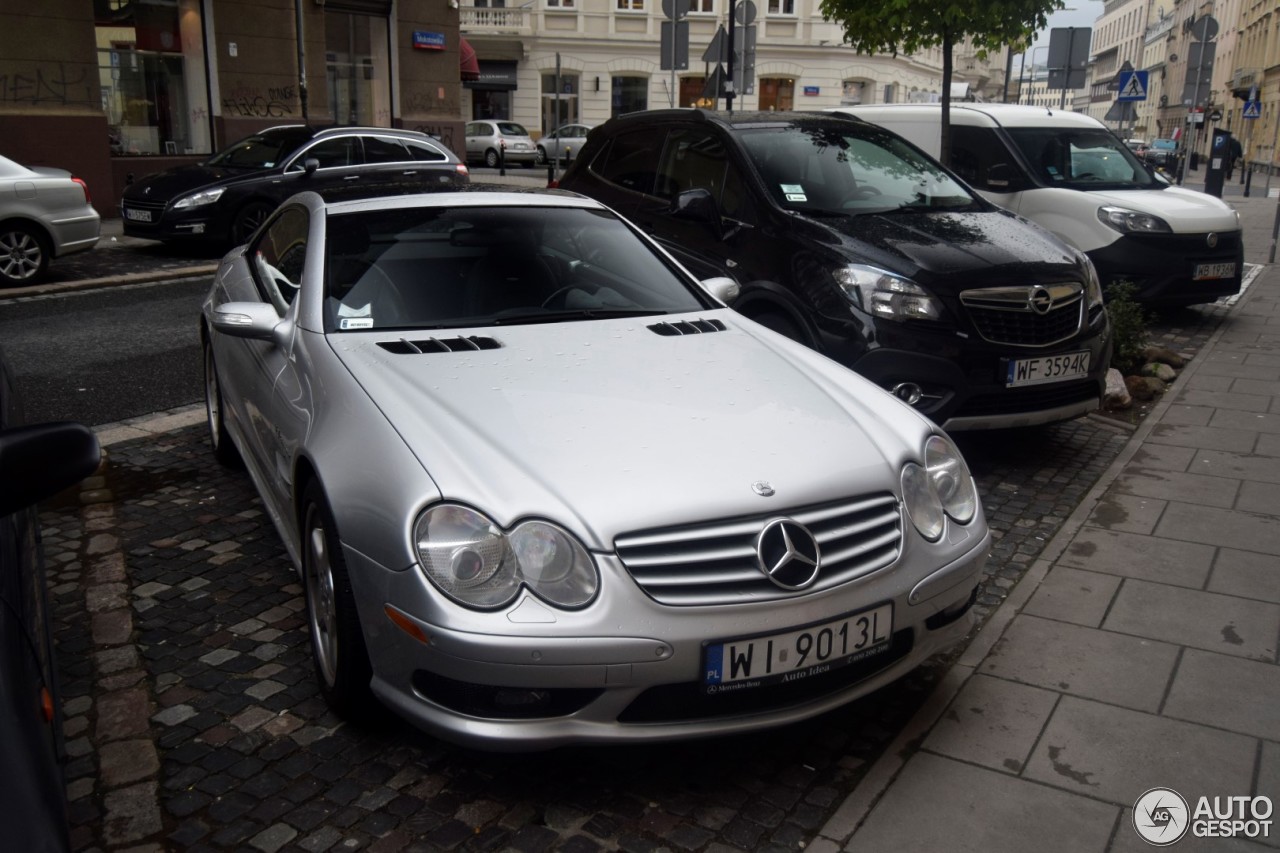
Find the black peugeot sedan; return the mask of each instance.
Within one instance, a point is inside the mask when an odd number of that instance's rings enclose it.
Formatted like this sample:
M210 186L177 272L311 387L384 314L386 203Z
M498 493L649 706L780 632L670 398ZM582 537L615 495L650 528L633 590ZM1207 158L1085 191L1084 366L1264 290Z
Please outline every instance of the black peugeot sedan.
M469 184L469 168L439 140L420 132L382 128L281 126L259 132L234 144L200 164L178 167L146 177L126 187L120 206L125 235L165 241L202 239L226 246L243 243L281 202L299 191L314 190L329 200L418 192Z
M649 233L700 279L727 275L741 286L732 308L768 327L814 348L893 392L947 430L1007 428L1067 420L1100 406L1111 350L1109 327L1097 274L1087 257L1035 225L984 200L940 164L896 134L849 116L798 113L723 113L683 109L630 113L597 126L558 185L607 203Z
M95 435L82 425L65 422L23 426L11 369L0 352L0 769L0 822L4 835L3 849L18 851L60 851L69 849L64 782L60 763L63 751L60 707L36 504L79 481L96 469L100 453Z

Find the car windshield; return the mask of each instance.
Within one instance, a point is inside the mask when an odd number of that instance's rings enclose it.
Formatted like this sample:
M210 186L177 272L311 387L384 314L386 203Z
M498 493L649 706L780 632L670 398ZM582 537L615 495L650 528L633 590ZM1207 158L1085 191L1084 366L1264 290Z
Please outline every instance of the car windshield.
M412 207L331 215L327 224L325 280L326 331L455 328L572 321L697 311L714 305L683 274L612 213L600 210L543 206L458 206L450 208Z
M740 138L774 199L786 209L810 212L819 211L864 214L892 211L952 211L973 206L976 198L940 166L893 134L874 128L836 128L831 126L794 124L787 126L742 130Z
M528 136L528 131L522 125L512 122L498 122L497 126L500 134L504 136Z
M1148 189L1161 187L1137 158L1115 135L1101 128L1065 131L1059 128L1008 128L1009 134L1040 181L1049 186L1084 190L1107 189Z
M313 131L303 128L284 128L262 132L243 139L218 153L205 162L205 166L258 170L271 169L282 163L285 158L313 135Z

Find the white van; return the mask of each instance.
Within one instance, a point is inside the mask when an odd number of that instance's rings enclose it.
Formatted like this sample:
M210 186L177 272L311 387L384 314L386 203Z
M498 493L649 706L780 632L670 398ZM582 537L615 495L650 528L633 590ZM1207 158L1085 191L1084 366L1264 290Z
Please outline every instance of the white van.
M1184 305L1208 302L1240 291L1243 268L1243 247L1238 213L1221 200L1207 194L1174 186L1151 172L1116 135L1097 120L1083 114L1040 107L965 102L951 104L951 168L988 199L1039 224L1090 256L1104 284L1127 280L1137 287L1137 299L1147 304ZM886 104L836 108L829 111L851 114L891 130L937 158L940 151L941 105Z

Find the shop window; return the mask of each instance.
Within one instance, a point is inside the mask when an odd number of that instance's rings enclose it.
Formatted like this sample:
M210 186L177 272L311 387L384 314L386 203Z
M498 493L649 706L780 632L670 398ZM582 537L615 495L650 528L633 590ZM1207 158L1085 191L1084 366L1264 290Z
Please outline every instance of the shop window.
M649 82L647 77L628 77L621 76L612 78L611 116L615 117L627 113L648 109L647 100Z
M103 110L107 117L110 149L114 155L211 154L210 114L203 49L203 32L199 0L179 0L165 4L117 3L95 2L95 29Z
M794 109L794 96L795 82L794 78L761 78L758 86L759 96L759 108L763 111L789 111Z
M326 71L330 112L336 124L388 127L390 123L390 67L388 45L388 25L386 19L372 16L330 11L325 14Z

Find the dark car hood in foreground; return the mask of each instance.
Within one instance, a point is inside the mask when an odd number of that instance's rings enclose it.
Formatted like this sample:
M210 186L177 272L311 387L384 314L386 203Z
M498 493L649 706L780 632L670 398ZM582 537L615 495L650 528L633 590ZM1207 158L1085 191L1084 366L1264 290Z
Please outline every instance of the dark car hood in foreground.
M257 170L219 168L195 164L177 167L146 177L128 186L123 193L124 199L153 202L166 202L179 196L210 186L230 184L242 180L258 179L266 172Z
M835 231L849 251L870 263L935 287L955 280L957 290L974 284L974 274L991 273L1003 278L1012 275L1061 274L1078 267L1077 253L1048 232L1002 210L949 213L902 212L816 219L810 220Z

